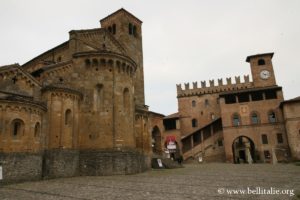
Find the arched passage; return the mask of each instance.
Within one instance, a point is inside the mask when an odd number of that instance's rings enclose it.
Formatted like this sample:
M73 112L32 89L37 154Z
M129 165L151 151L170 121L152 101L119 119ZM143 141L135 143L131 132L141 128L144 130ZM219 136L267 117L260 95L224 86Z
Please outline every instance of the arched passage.
M254 143L249 137L243 136L238 136L233 142L232 147L234 163L250 163L248 164L255 162L255 147Z
M160 154L161 152L161 133L158 127L156 125L152 130L152 149L153 153L155 153Z

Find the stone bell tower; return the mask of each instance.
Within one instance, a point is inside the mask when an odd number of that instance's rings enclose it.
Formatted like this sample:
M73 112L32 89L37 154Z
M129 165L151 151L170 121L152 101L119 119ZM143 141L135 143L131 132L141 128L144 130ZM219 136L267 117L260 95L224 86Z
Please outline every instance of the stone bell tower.
M144 85L143 62L142 39L142 21L137 18L133 15L124 9L122 8L117 11L106 17L101 20L100 19L101 27L107 29L121 44L125 48L127 55L135 61L137 65L137 69L134 82L135 100L136 104L141 106L145 104L144 95Z

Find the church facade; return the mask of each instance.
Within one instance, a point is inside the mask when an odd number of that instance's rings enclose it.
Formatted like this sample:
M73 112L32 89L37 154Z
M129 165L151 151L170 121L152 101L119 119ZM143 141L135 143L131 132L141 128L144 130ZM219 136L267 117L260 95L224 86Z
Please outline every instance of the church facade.
M1 183L26 180L37 180L43 178L49 178L82 175L96 175L129 174L141 172L149 168L151 152L148 113L148 108L145 104L144 93L142 38L142 22L126 10L121 9L101 20L101 28L82 30L73 30L69 32L69 40L53 48L22 65L16 64L0 67L0 164L3 173Z
M192 159L209 162L227 162L238 163L269 162L287 161L291 159L300 160L300 99L296 98L288 101L284 101L282 87L277 85L272 62L273 53L267 53L248 56L246 60L250 65L252 82L249 75L244 76L242 81L240 76L233 78L226 78L226 83L221 79L216 80L202 81L198 86L198 82L188 83L177 85L178 112L165 117L161 117L161 122L155 124L152 131L152 135L157 153L165 151L176 158L173 152L176 147L177 154L181 154L185 160ZM155 144L160 133L163 138L160 138L161 144ZM178 145L176 146L170 146L173 150L168 149L168 142Z

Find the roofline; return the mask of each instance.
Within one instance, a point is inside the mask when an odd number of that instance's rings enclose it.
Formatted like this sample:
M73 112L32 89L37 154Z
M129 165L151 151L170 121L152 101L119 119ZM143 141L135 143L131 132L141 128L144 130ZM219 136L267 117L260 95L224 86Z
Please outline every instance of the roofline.
M69 39L68 41L66 41L55 47L51 49L50 49L43 53L33 58L22 65L20 66L22 67L26 67L26 65L27 65L36 59L37 59L50 52L63 46L69 43Z
M131 17L135 18L138 22L143 23L141 20L136 17L131 13L123 8L120 8L120 9L111 14L104 18L100 20L101 23L106 20L110 17L118 13L119 12L124 11L130 15Z
M163 114L152 111L148 111L150 115L151 114L158 115L162 117L165 117L165 115Z
M300 98L298 97L295 98L287 100L281 102L280 106L282 106L284 104L298 102L300 102Z
M247 56L246 61L246 62L250 62L250 58L251 59L255 57L266 56L270 55L271 57L272 58L274 54L274 52L271 52L269 53L257 54L249 56Z

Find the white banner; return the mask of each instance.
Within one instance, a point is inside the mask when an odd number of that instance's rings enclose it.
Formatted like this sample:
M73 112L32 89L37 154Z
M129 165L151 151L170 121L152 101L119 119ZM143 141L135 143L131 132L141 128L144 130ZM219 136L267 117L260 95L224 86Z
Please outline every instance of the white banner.
M2 166L0 166L0 180L4 179L3 178L2 171Z

